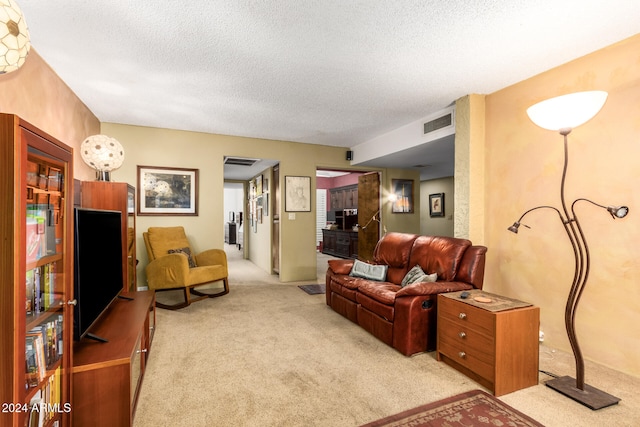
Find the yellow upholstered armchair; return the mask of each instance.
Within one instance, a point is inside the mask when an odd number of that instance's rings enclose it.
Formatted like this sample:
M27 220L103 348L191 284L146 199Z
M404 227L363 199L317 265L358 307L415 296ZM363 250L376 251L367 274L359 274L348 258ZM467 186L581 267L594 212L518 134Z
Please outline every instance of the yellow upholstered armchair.
M229 293L227 261L226 253L219 249L210 249L195 255L191 249L183 227L150 227L143 235L149 260L146 270L149 289L157 291L165 291L182 289L184 293L184 302L171 305L155 302L158 307L170 309L178 309L188 306L191 302L223 295ZM194 288L217 281L223 281L223 290L216 293L207 293L202 289L198 290Z

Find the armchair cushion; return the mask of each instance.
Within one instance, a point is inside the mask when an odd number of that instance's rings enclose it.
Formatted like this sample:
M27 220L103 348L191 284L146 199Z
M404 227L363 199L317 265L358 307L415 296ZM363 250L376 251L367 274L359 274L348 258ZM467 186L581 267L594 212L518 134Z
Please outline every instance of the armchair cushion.
M191 251L189 247L184 247L182 248L174 249L170 249L169 248L168 253L181 253L187 256L189 268L193 268L198 266L197 265L191 253Z
M149 227L148 232L149 247L152 249L152 254L149 254L151 259L159 258L169 253L169 250L186 247L191 248L183 227L181 226L175 227ZM191 249L191 253L194 253Z

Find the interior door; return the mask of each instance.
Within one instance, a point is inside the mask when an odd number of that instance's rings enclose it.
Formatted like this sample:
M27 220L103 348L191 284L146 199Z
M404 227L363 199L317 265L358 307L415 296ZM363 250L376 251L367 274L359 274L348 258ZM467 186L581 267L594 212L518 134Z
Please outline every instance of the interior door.
M360 226L358 230L358 258L361 260L370 261L373 257L373 251L379 239L380 233L380 226L379 222L380 216L380 177L378 172L371 172L360 176L358 179L358 223Z

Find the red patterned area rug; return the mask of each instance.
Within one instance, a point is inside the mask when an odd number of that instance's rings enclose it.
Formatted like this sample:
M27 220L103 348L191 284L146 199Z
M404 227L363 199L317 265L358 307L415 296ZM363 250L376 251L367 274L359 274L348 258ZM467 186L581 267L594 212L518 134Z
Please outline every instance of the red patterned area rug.
M481 390L474 390L428 404L367 424L361 427L400 427L419 426L442 427L467 426L508 426L545 427L524 414L507 405L493 396Z

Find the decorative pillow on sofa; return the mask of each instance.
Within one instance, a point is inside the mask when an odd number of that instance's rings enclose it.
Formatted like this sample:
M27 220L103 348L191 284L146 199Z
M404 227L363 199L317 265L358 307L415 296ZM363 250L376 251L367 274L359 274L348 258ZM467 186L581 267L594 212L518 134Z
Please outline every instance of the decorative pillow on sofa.
M185 247L183 248L174 249L170 249L169 248L168 253L182 253L187 256L189 265L189 268L192 268L197 267L195 260L192 255L189 247Z
M401 283L402 287L416 283L423 282L436 282L438 277L437 273L429 274L424 273L420 265L416 265L406 274Z
M388 267L387 265L375 265L366 263L359 260L355 260L353 266L349 275L355 277L359 277L371 280L378 281L386 281L386 278Z

